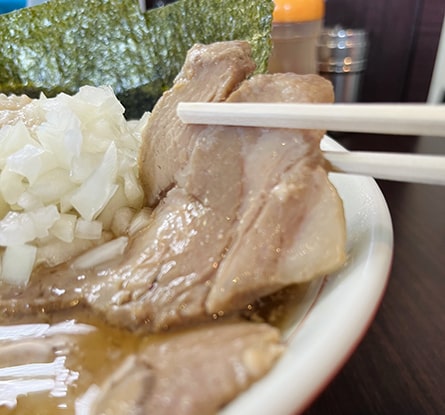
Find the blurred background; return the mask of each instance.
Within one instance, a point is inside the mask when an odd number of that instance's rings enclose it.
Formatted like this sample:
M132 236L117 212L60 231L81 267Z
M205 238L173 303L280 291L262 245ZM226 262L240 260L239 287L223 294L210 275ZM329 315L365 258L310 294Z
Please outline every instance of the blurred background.
M445 102L445 34L440 42L444 20L445 0L366 0L325 0L326 10L324 25L330 27L338 25L348 28L366 30L369 40L366 67L361 80L361 86L358 101L367 102ZM0 0L0 14L14 9L40 3L45 0ZM158 7L174 1L172 0L138 0L142 8Z
M445 102L445 39L440 43L442 28L444 24L445 0L326 0L325 26L340 25L347 28L363 29L368 33L369 46L366 69L363 76L359 100L366 102ZM147 8L162 6L173 1L146 0Z
M340 24L347 26L367 29L370 40L368 62L362 85L361 100L369 102L426 102L430 94L430 86L435 66L444 19L445 0L375 0L371 2L364 0L326 0L326 25ZM441 61L435 74L437 79L434 85L436 89L430 98L443 103L445 88L445 67ZM440 46L442 51L445 47L444 41Z

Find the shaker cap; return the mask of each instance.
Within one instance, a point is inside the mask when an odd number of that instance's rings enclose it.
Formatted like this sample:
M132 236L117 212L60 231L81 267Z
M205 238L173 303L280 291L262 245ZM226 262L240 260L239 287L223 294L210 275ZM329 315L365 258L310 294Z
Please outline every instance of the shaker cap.
M325 5L324 0L274 0L275 5L273 13L273 23L303 22L308 21L323 19L325 12Z

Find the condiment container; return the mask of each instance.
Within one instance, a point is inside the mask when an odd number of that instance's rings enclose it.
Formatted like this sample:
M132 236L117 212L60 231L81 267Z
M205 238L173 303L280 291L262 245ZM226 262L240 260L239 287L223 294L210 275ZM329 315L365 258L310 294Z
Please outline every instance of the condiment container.
M368 44L368 39L366 31L361 29L346 29L340 26L335 26L323 30L319 40L318 51L318 65L319 73L333 83L337 102L356 102L359 98L360 89L364 71L366 67Z
M268 68L270 73L283 72L293 72L301 74L318 73L317 60L317 49L318 39L322 29L325 10L324 0L275 0L275 6L273 14L272 37L273 46Z

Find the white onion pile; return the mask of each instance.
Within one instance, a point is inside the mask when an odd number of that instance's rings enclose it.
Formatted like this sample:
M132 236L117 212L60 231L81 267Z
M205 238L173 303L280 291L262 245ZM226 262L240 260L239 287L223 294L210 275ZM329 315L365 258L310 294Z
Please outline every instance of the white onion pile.
M147 119L148 113L139 121L127 122L123 115L124 109L109 87L87 87L72 96L61 94L54 98L42 97L31 102L23 110L28 120L0 127L0 230L1 262L0 279L9 283L22 284L27 282L33 269L40 264L53 266L63 262L90 248L122 235L130 223L134 214L142 208L143 193L138 180L137 157L140 144L140 132Z

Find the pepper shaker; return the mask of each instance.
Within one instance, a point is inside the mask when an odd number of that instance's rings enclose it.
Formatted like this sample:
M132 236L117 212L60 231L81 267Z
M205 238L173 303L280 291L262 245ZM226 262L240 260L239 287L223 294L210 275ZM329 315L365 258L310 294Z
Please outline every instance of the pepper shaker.
M335 26L323 30L319 40L318 51L318 65L319 73L333 83L337 103L338 102L356 102L359 98L360 89L364 71L366 67L366 62L368 46L368 40L366 31L361 29L346 29L341 26Z

